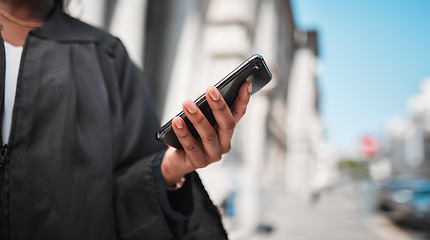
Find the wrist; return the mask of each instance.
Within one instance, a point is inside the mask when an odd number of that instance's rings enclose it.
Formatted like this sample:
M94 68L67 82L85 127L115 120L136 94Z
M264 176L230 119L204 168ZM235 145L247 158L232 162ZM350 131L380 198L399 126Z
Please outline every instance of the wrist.
M171 188L176 188L179 184L181 187L183 183L182 178L185 176L186 172L182 172L180 166L178 166L177 161L174 160L176 159L172 159L172 149L169 148L166 152L162 160L161 165L161 172L165 183L165 187L170 189Z

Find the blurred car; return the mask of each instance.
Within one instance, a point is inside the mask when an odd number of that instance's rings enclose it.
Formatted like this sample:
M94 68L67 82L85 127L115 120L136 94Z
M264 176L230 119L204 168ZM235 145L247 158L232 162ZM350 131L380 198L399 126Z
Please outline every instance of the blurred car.
M430 179L395 179L382 187L378 194L378 199L379 209L395 222L399 224L409 226L407 227L422 228L430 231Z

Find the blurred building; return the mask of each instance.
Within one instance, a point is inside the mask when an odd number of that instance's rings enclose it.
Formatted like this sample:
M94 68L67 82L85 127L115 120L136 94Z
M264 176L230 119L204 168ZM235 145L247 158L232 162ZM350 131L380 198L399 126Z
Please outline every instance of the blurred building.
M260 189L264 187L278 188L296 194L307 196L328 184L334 173L334 154L326 142L319 109L320 91L317 83L318 65L318 35L316 31L303 31L296 26L291 5L288 0L167 0L163 1L147 0L82 0L76 5L70 6L71 13L90 23L104 28L116 35L124 42L133 60L143 69L150 91L164 123L179 112L184 99L197 97L209 86L214 84L247 58L255 53L262 54L273 73L273 80L259 92L252 96L246 115L239 124L233 140L233 149L222 161L200 171L209 193L216 204L222 206L231 239L243 239L258 227L260 214L264 209L264 203L260 201Z
M410 98L407 107L410 114L401 118L393 118L387 125L387 130L390 146L388 153L387 153L392 165L392 173L393 177L430 177L430 79L427 79L422 82L420 93Z

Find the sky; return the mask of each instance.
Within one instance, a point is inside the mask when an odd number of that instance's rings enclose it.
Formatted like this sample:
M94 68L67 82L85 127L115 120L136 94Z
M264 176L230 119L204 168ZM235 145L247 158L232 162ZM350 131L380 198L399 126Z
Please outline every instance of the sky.
M291 0L295 21L301 30L318 30L321 70L317 80L320 87L321 95L320 105L328 142L337 149L343 151L357 151L362 136L371 135L378 136L382 139L386 138L385 128L387 123L395 117L408 117L407 103L409 99L420 93L420 86L424 79L430 78L430 1L426 0L320 0Z

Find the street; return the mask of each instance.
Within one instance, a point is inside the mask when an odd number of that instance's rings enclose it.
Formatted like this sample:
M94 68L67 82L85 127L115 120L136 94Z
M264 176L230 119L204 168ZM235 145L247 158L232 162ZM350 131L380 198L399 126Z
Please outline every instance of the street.
M394 225L386 218L383 215L366 210L370 207L368 200L361 194L363 186L351 184L323 193L318 200L312 201L303 197L287 193L279 189L265 189L261 195L264 197L263 202L262 224L273 226L273 231L269 233L257 233L248 240L281 240L285 239L306 240L319 240L323 239L338 240L360 240L364 239L369 240L419 240L426 239L422 233L407 232Z

